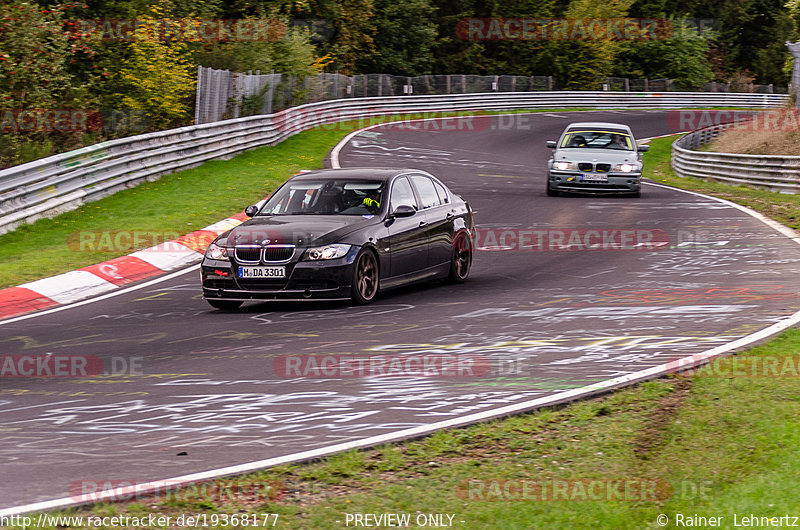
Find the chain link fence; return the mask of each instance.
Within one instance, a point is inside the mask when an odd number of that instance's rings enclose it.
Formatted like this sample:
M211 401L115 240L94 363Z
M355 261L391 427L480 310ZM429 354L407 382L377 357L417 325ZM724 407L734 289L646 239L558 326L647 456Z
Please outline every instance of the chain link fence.
M238 73L199 66L195 114L195 124L209 123L227 119L266 114L305 104L337 99L413 95L438 95L510 92L552 91L561 89L551 76L523 76L507 75L487 76L452 74L409 77L384 74L372 74L349 76L332 73L323 73L316 76L300 77L284 74ZM668 79L647 79L605 78L603 85L605 91L644 92L695 91L679 85ZM786 93L786 89L765 85L734 85L719 83L707 83L696 91L713 92Z

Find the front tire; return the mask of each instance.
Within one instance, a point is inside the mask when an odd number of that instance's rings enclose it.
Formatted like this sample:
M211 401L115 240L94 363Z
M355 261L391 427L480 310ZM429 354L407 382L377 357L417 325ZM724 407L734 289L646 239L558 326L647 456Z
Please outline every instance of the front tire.
M560 194L560 192L551 188L549 182L546 182L546 190L547 196L553 197L561 195Z
M473 248L471 239L468 233L462 231L458 233L453 243L453 254L451 260L449 276L449 281L456 283L463 283L468 278L471 268L473 253Z
M205 299L213 308L221 310L228 310L230 311L238 309L242 305L242 301L219 300L211 299Z
M379 289L379 271L377 259L374 253L369 250L362 250L358 255L354 263L353 279L351 286L351 297L353 302L358 305L363 305L368 304L373 301L377 294Z

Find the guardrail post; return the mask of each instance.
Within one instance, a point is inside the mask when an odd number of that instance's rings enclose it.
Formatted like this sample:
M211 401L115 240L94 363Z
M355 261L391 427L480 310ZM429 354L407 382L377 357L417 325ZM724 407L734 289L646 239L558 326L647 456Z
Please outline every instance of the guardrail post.
M266 114L272 114L275 82L275 77L274 68L270 72L269 83L269 87L266 98Z

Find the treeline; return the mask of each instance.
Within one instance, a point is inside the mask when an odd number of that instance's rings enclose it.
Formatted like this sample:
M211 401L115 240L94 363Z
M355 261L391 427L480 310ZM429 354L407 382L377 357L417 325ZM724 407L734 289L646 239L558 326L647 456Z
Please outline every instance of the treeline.
M190 124L197 65L241 71L270 71L306 75L323 71L347 74L382 73L409 76L446 73L551 75L562 89L595 89L605 76L674 79L678 87L695 88L708 81L787 85L791 60L783 42L798 39L800 0L681 0L294 0L90 0L74 3L39 0L4 0L0 7L0 167L125 134Z

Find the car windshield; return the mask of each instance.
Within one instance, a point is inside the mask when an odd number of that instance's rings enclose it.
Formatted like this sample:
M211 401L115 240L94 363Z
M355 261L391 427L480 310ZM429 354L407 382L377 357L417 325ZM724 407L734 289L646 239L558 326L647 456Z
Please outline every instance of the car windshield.
M621 131L607 130L570 130L564 135L559 148L578 148L609 149L631 151L633 150L633 141L629 134Z
M288 183L278 190L266 203L259 213L260 216L273 215L373 215L380 210L383 203L384 183L379 181L334 179L322 180L299 179Z

